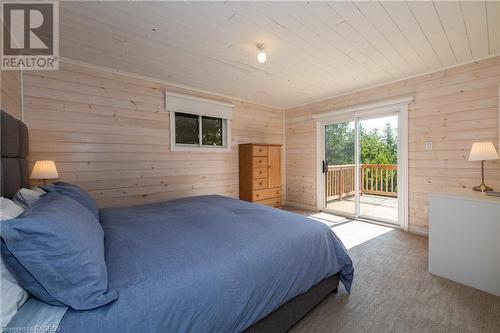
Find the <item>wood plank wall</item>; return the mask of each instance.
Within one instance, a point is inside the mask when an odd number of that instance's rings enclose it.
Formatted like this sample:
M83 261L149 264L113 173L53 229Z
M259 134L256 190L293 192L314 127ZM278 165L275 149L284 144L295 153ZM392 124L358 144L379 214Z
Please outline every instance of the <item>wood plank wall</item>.
M223 153L171 152L169 138L169 116L164 107L164 90L206 97L210 96L171 87L156 82L134 78L80 65L62 63L59 71L36 72L26 71L24 78L24 106L25 120L30 130L30 162L41 159L54 159L62 180L75 183L90 191L101 207L139 204L186 196L208 194L218 194L238 197L238 143L253 142L284 144L284 111L234 100L224 100L235 104L232 125L232 151Z
M0 76L0 105L1 109L9 113L15 117L21 120L21 75L20 71L12 71L1 71Z
M423 76L318 102L286 111L286 144L287 202L315 208L317 203L316 192L316 133L315 122L311 119L312 114L395 97L412 95L416 99L409 110L409 200L410 230L417 232L428 232L428 193L435 191L446 191L462 188L469 188L480 183L480 163L466 161L473 141L493 141L498 148L499 137L498 120L500 73L500 56ZM486 182L500 191L500 162L486 162ZM425 141L433 141L433 151L425 151Z

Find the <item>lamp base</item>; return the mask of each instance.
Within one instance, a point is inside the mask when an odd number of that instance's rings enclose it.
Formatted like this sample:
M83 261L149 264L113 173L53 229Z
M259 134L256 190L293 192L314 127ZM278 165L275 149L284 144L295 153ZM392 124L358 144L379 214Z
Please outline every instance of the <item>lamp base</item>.
M490 192L494 190L492 188L488 186L483 183L482 184L477 186L473 187L473 191L486 192Z

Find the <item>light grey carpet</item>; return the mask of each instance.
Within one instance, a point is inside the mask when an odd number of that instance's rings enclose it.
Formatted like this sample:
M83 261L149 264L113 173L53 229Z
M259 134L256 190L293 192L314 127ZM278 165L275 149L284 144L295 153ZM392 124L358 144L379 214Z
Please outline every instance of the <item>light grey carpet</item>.
M355 247L349 250L355 265L355 278L351 295L347 295L342 286L337 295L331 295L326 299L292 329L292 333L329 332L423 332L500 332L500 298L430 274L427 270L427 238L403 232L397 229Z

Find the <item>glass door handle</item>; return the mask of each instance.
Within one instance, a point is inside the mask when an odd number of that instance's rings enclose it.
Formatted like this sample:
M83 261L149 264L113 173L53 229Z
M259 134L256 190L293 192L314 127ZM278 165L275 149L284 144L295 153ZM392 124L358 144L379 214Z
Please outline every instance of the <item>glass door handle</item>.
M326 173L328 172L326 162L324 161L322 161L322 173Z

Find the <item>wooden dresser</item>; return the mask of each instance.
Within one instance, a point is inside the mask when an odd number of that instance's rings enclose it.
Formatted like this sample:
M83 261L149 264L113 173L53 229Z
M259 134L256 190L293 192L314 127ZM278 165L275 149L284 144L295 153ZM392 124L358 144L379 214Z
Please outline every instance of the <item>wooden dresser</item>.
M239 199L249 201L275 207L281 207L281 145L259 144L239 144Z

